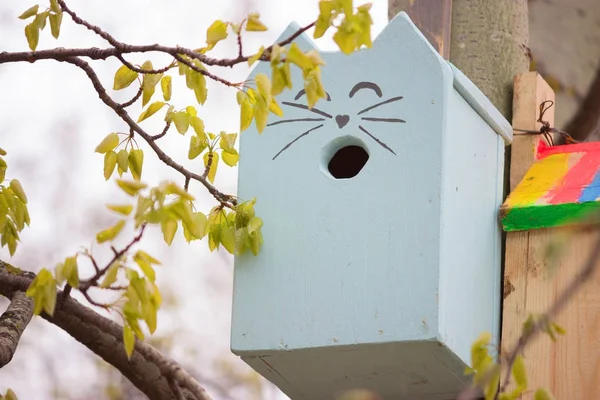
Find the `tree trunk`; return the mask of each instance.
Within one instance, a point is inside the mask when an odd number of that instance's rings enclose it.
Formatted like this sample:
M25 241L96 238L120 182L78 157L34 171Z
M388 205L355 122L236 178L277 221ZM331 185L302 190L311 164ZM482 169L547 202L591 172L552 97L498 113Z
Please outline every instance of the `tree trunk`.
M530 64L528 12L528 4L526 0L484 1L480 0L453 0L450 61L475 83L507 119L511 120L512 109L513 82L515 75L529 71Z

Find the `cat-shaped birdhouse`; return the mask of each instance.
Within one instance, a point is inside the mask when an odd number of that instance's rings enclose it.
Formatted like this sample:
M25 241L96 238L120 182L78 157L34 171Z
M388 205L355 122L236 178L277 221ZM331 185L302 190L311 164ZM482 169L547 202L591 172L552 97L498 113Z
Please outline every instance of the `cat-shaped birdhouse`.
M451 399L470 379L463 374L470 361L470 345L484 332L490 332L498 344L501 283L501 230L497 216L503 197L504 148L513 139L511 126L471 81L438 54L404 13L397 15L374 41L372 47L346 56L340 52L323 52L322 82L328 95L308 110L300 69L292 68L293 88L276 97L284 113L281 118L271 114L266 129L259 135L254 125L241 134L238 196L245 201L256 197L255 214L263 219L263 245L257 257L249 253L236 257L231 350L294 400L334 400L337 393L354 388L372 389L385 399ZM304 52L316 47L305 33L294 40ZM271 74L268 61L255 66L249 79L260 73ZM286 39L300 28L292 23L279 40Z

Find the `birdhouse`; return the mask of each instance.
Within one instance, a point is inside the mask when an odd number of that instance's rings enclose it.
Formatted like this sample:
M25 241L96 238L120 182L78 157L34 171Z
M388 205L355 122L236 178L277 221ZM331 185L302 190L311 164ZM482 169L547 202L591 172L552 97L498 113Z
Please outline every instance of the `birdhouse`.
M348 55L338 52L323 52L322 81L328 96L308 109L301 71L292 67L293 88L276 97L284 113L282 117L271 116L262 135L253 127L241 134L238 195L242 199L256 198L255 213L263 219L263 245L258 255L246 254L235 257L235 270L231 350L294 400L333 400L337 394L352 388L372 389L385 399L449 399L470 381L463 373L470 360L470 346L482 332L490 332L498 344L501 283L501 229L497 215L503 199L504 149L512 140L511 126L470 80L437 53L404 12L397 15L374 41L372 47ZM304 33L294 40L304 52L317 47ZM270 76L270 63L262 62L256 65L249 79L262 72ZM286 39L300 28L292 23L279 40Z

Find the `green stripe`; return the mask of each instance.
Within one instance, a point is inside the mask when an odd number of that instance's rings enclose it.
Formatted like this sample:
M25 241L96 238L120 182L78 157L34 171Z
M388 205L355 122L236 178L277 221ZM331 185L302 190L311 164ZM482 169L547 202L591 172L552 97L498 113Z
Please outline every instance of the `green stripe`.
M591 222L592 217L590 214L595 211L600 211L600 202L594 201L590 202L535 206L514 207L506 211L502 212L501 218L502 226L505 231L518 231L545 228L577 224Z

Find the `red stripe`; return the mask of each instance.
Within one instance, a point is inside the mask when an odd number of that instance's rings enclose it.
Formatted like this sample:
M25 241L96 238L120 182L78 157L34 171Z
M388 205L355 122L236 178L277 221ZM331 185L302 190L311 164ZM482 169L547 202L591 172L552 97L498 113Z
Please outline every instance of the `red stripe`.
M537 159L542 159L551 155L561 153L600 152L600 142L589 142L576 144L572 144L553 146L549 146L544 143L544 141L540 141L537 153Z
M576 203L580 197L583 190L591 184L600 165L600 152L596 151L592 151L582 155L578 162L573 166L569 170L556 186L551 189L546 198L549 204L553 204ZM567 145L569 147L578 145ZM569 157L576 157L576 154Z

